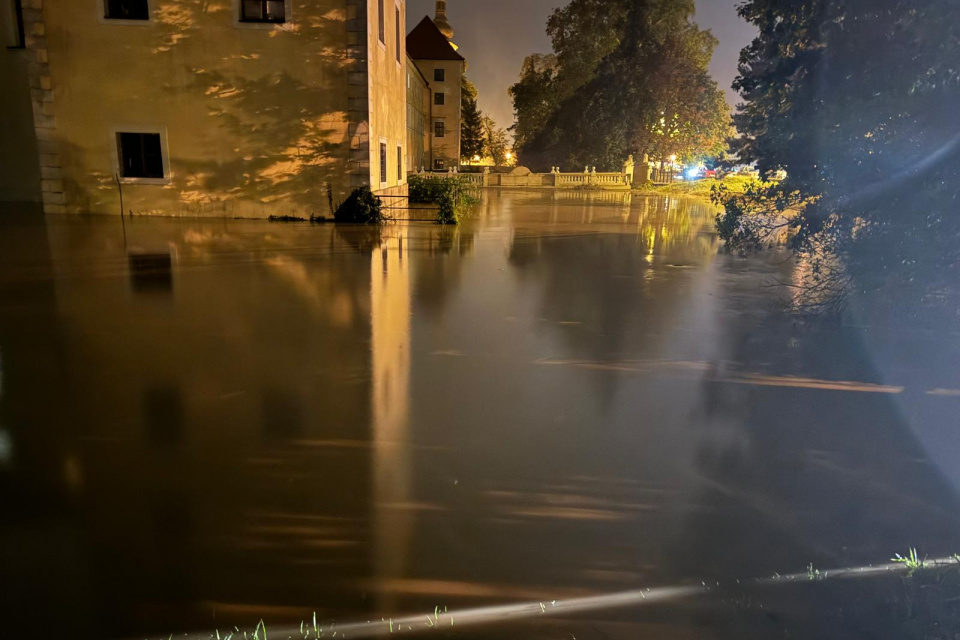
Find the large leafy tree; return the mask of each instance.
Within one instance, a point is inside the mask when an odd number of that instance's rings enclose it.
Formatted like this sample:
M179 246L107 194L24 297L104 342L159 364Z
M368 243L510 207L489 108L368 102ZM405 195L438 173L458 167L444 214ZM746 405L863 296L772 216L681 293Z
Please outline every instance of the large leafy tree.
M706 72L717 40L692 22L693 0L575 0L554 12L547 25L553 43L554 57L528 57L519 82L511 88L517 120L514 137L525 164L543 167L554 164L592 165L609 170L617 170L627 155L700 157L720 153L729 132L729 112L720 90Z
M539 133L543 131L556 109L559 94L557 80L559 65L556 55L533 54L527 57L524 61L519 82L508 89L514 104L516 120L512 128L517 148L522 148L532 143Z
M498 166L505 164L507 158L506 155L509 150L509 142L507 133L502 127L498 127L493 119L487 116L483 116L483 121L485 132L485 155L493 160L494 164Z
M483 156L486 136L482 115L478 107L477 98L478 94L475 85L464 76L462 80L461 95L461 158L468 161L477 156Z
M960 256L958 203L960 199L960 128L957 124L957 107L960 103L960 5L954 0L749 0L740 7L741 16L758 27L758 37L741 53L740 74L734 85L745 99L735 120L740 136L734 146L742 161L755 162L765 176L783 168L788 178L771 187L729 201L717 224L728 245L741 249L759 246L773 233L790 231L795 249L816 261L832 261L832 266L820 273L842 274L837 284L863 292L896 289L904 301L943 299L944 292L955 287Z
M574 0L564 7L556 9L548 19L547 34L551 38L557 65L557 90L560 97L566 98L593 78L600 63L617 48L626 23L628 2L601 0Z

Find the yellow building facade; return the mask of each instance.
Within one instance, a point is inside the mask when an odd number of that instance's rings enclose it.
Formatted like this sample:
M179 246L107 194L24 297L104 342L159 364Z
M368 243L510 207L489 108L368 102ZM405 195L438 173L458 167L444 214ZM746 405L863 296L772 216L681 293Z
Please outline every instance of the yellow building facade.
M408 56L407 73L407 147L408 153L407 164L409 171L422 171L430 168L431 164L429 156L430 144L429 132L431 94L429 84L414 62Z
M445 0L438 0L436 21L426 17L412 30L407 39L407 48L410 56L429 85L429 105L430 113L428 125L429 135L429 169L435 171L446 171L459 168L461 137L461 89L467 63L449 40L454 34L445 16Z
M368 185L378 193L402 193L405 188L407 131L406 102L405 0L39 0L0 0L11 4L6 20L22 23L24 49L0 61L0 81L15 90L3 96L33 117L34 158L24 157L23 181L29 182L30 162L35 162L45 212L223 217L324 216L355 187ZM6 166L23 142L0 145ZM9 184L0 184L0 198L13 191Z

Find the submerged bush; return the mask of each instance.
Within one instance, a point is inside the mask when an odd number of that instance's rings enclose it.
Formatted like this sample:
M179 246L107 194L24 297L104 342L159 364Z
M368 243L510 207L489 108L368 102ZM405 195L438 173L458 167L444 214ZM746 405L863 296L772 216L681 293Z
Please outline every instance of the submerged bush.
M471 185L461 178L453 176L415 176L408 178L409 197L411 202L432 203L439 205L437 217L437 224L458 224L465 214L468 206L476 202L476 198L470 194Z
M334 214L334 220L338 222L367 224L383 224L387 219L382 208L382 201L371 190L367 185L354 190L337 208Z

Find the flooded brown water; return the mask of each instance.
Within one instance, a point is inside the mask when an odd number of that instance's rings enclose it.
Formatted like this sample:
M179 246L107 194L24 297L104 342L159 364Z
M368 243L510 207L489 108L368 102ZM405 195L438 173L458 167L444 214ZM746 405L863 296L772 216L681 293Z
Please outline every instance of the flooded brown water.
M932 555L959 552L960 342L956 334L879 330L862 317L823 327L791 318L777 303L799 269L777 250L748 260L719 253L710 207L693 201L608 194L488 191L471 219L457 229L412 222L376 229L268 222L3 216L0 230L0 616L16 638L48 637L55 628L74 640L157 636L256 624L294 625L316 613L322 621L362 621L443 608L555 600L657 586L733 580L801 570L881 562L913 545ZM474 632L472 637L627 638L859 637L842 629L815 636L799 634L810 611L766 608L739 600L589 614Z

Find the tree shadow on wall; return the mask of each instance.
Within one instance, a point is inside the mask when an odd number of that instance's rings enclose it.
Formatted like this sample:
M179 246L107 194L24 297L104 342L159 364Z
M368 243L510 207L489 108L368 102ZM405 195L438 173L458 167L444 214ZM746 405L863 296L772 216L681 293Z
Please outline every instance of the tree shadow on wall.
M209 209L230 201L249 201L266 204L284 200L312 213L328 213L328 185L332 185L334 201L346 196L343 182L349 150L346 88L345 13L333 9L313 16L303 7L288 23L268 29L231 28L220 32L206 29L212 4L197 0L166 3L154 13L159 28L152 43L155 55L169 56L187 73L173 74L163 88L173 108L183 107L204 117L191 156L176 148L171 149L174 184L182 204L187 208ZM222 38L224 54L211 66L205 46L213 38ZM230 47L233 42L246 43L263 34L256 48ZM230 20L220 11L215 11L221 21ZM209 149L197 148L209 139Z

